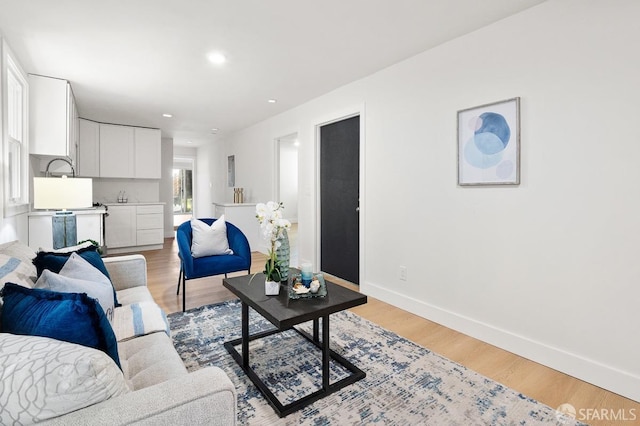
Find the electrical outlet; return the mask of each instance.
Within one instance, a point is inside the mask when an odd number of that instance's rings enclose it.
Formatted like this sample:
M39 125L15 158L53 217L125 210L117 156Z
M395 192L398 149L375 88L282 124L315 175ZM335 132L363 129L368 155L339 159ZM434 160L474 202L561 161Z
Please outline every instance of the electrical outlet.
M407 270L406 266L400 266L399 269L399 279L403 281L407 281Z

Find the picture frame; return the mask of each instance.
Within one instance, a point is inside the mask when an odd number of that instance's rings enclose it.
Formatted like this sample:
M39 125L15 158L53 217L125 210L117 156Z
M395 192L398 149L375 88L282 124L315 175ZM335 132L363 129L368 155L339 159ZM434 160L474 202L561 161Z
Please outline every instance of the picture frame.
M509 99L457 111L458 179L458 185L463 186L492 185L520 185L520 97Z
M235 187L235 157L234 155L230 155L229 157L228 155L228 187Z

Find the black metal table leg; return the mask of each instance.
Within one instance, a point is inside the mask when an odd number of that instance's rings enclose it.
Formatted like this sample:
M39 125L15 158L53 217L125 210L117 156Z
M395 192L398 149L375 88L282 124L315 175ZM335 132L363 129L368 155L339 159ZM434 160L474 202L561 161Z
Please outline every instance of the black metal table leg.
M329 342L329 315L322 317L322 382L323 390L329 392L330 380L329 365L330 361Z
M286 404L282 404L265 383L249 365L249 342L288 330L273 329L249 335L249 306L242 302L242 325L241 338L225 342L224 346L234 359L241 367L251 381L256 385L267 401L281 418L343 388L365 377L365 373L339 354L330 349L329 343L330 339L329 330L329 316L322 316L322 339L319 343L319 320L313 320L313 335L296 328L292 329L320 349L322 360L322 382L319 389ZM348 370L352 374L330 384L330 364L332 360ZM235 346L240 345L242 349L242 354L238 353Z
M241 319L242 325L241 324L242 347L242 368L249 368L249 307L246 303L242 302L242 308Z

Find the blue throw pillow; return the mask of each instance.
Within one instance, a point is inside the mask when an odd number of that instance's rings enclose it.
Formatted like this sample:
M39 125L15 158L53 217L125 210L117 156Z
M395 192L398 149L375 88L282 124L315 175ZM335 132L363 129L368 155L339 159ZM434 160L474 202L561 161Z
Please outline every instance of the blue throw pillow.
M111 357L121 369L116 338L109 322L97 300L89 297L84 293L64 293L41 289L30 289L11 283L6 283L0 294L3 298L2 323L0 331L14 334L46 337L94 348L101 350Z
M110 276L102 259L95 245L88 246L75 251L63 253L64 252L47 252L41 251L37 253L36 258L33 259L33 264L36 266L37 274L38 279L44 270L46 269L58 274L69 258L72 253L76 253L105 275L110 281ZM116 292L114 287L113 294L115 307L122 306L117 300Z

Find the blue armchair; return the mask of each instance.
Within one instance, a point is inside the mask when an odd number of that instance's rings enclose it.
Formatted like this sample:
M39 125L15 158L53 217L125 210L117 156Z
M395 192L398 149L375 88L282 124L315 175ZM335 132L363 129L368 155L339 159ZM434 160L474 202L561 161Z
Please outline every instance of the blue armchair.
M228 273L246 270L249 274L251 265L251 250L247 239L240 229L226 221L227 237L230 249L234 251L232 255L217 255L193 258L191 250L192 240L192 234L191 221L183 222L177 229L176 236L181 264L177 293L179 295L181 283L183 288L182 307L185 312L186 298L186 280L194 279L224 274L226 279ZM217 219L205 218L200 220L210 225Z

